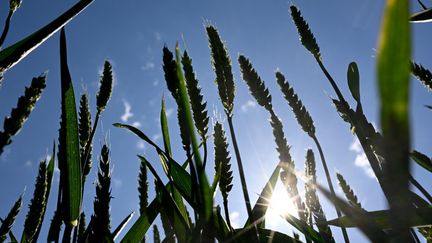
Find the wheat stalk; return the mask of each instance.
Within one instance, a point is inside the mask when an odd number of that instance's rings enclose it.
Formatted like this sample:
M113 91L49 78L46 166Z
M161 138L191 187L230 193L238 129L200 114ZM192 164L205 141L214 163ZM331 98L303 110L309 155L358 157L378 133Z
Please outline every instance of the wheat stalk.
M308 178L305 184L305 199L307 207L312 213L319 231L323 237L327 242L335 242L332 235L332 232L327 223L327 220L324 213L318 197L316 193L316 187L315 189L316 181L316 164L313 152L310 148L307 151L305 165L305 174Z
M210 25L206 27L207 33L211 50L213 68L216 74L216 81L219 93L220 98L224 107L227 116L232 116L233 107L234 105L235 89L234 78L232 73L231 62L228 52L222 41L219 36L218 32L215 27Z
M140 168L138 178L138 185L139 199L140 213L142 214L147 207L148 205L148 189L147 172L147 168L145 163L143 162L140 163Z
M259 105L263 106L266 110L271 111L272 109L272 98L270 94L268 89L266 88L264 83L259 76L248 59L244 55L240 55L238 59L240 66L243 80L246 82L251 93L257 101Z
M216 174L220 175L219 183L219 187L222 195L226 220L229 228L232 228L229 215L228 202L228 195L231 190L233 186L232 182L233 178L232 173L230 161L230 157L228 149L228 145L226 136L221 124L218 121L214 126L214 140L215 162L215 168Z
M9 212L7 216L3 221L0 227L0 242L4 242L7 236L6 236L10 231L21 208L22 204L22 196L20 196L13 206Z
M90 109L87 94L83 94L80 99L79 114L79 135L80 143L81 151L80 149L81 159L81 164L83 171L83 181L85 176L89 174L92 166L92 145L90 141L91 133L92 129L92 123ZM90 142L87 149L89 149L87 159L85 154L87 145Z
M201 89L196 78L192 65L192 61L185 50L182 58L182 62L187 86L188 94L191 102L191 106L193 113L194 122L198 132L204 141L208 130L208 126L209 118L207 112L206 106L207 102L203 101L203 96L201 93Z
M283 94L285 98L288 102L294 114L297 121L300 125L303 130L311 137L315 137L315 127L312 119L309 113L306 108L303 104L294 90L281 72L276 72L276 78L277 82L280 87Z
M294 5L290 6L291 14L291 15L299 33L301 42L306 49L310 51L315 58L319 59L320 57L320 49L313 34L310 29L309 26L302 16L300 11Z
M8 145L12 142L11 137L17 134L20 130L29 116L31 112L34 108L37 101L40 97L42 92L46 86L46 74L38 77L33 78L30 87L26 87L25 91L23 96L19 97L16 107L12 109L10 116L5 118L3 126L3 130L0 134L0 155L3 151L4 146Z
M416 64L418 63L411 62L411 71L414 76L430 91L432 91L432 74L428 69L424 68L421 64Z
M111 235L110 230L110 206L109 206L111 199L110 186L111 182L110 161L110 152L108 147L105 143L101 149L101 153L99 161L99 165L98 178L96 186L96 196L94 202L94 213L93 217L94 223L92 228L94 233L91 239L95 242L103 242L107 240Z
M29 211L27 214L24 224L24 228L21 241L24 242L32 242L34 237L42 223L43 214L45 213L45 209L47 201L46 195L48 183L47 180L47 167L46 162L42 161L39 165L39 170L38 175L36 179L34 192L31 201L29 205Z
M347 199L351 206L355 207L361 210L365 210L362 207L361 203L359 202L357 197L352 189L341 174L337 173L337 178L339 182L339 184Z
M158 243L162 242L160 240L160 234L158 228L156 224L154 224L153 227L153 241L154 243Z

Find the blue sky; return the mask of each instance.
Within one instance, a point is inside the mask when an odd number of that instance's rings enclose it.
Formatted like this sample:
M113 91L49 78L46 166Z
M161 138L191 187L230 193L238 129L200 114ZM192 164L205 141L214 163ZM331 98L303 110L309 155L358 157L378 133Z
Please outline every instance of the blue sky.
M370 174L361 149L357 145L348 125L342 121L332 105L330 98L334 96L333 91L311 56L301 45L287 8L292 3L298 6L309 23L321 48L324 63L339 85L346 98L354 105L346 84L346 70L349 62L356 61L360 70L362 98L364 113L379 128L377 94L375 80L376 45L384 4L374 0L333 2L260 0L183 1L97 0L66 27L69 53L69 66L77 96L87 89L94 112L99 76L105 59L112 61L116 80L112 99L103 115L95 137L94 167L86 186L84 210L88 216L92 213L97 156L104 141L110 142L113 172L111 212L113 228L129 213L138 209L137 179L139 164L136 154L146 155L158 168L159 163L153 151L130 133L112 126L116 122L134 124L160 143L159 114L161 96L166 96L172 142L175 146L174 157L183 160L185 156L181 149L176 118L175 104L167 91L162 70L162 48L164 44L173 49L177 40L183 49L188 48L213 121L224 113L217 95L204 25L210 23L217 27L231 55L237 90L234 112L234 123L244 163L250 196L254 201L277 162L277 155L266 111L255 103L240 75L237 58L240 53L248 56L272 94L277 113L283 121L286 134L297 169L302 171L307 147L316 150L311 139L300 129L275 82L274 71L278 68L283 72L300 97L314 119L318 137L321 142L335 183L335 171L342 173L356 192L365 208L370 211L385 208L385 201L376 181ZM60 110L59 37L57 33L6 74L0 92L0 118L8 115L32 77L48 72L47 87L25 126L0 157L0 216L4 217L17 197L26 189L24 200L27 204L31 198L39 161L51 153L52 142L58 138ZM14 16L5 47L17 41L43 26L77 1L25 1ZM432 121L432 114L423 105L432 103L430 95L419 82L412 79L411 107L413 147L427 154L432 143L425 129ZM429 24L412 25L413 41L413 59L432 69L428 44L432 42L432 31ZM237 222L243 224L246 212L242 201L236 163L233 158L234 186L230 199L230 209L239 216ZM51 195L43 231L46 232L55 204L57 186L55 182ZM15 235L20 235L24 218L27 211L25 206L14 229ZM270 223L271 227L288 232L292 231L284 221ZM328 219L335 218L335 213L326 200L321 197ZM7 0L0 3L0 20L2 24L8 8ZM318 183L325 184L323 168L317 159ZM425 183L427 174L414 165L413 172ZM363 241L362 236L357 231L349 231L355 241ZM333 231L337 239L341 239L340 231L336 227ZM209 175L213 175L213 166L210 162L207 167ZM420 9L413 1L412 11ZM56 173L53 181L59 180ZM298 188L303 191L301 182ZM424 183L430 191L431 186Z

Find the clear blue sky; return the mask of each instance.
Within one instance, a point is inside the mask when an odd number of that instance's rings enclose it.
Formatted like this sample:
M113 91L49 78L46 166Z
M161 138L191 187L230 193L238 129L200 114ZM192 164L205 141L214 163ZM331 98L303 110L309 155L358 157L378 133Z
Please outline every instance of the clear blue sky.
M231 55L237 88L234 112L234 124L246 170L250 196L254 201L278 161L267 113L255 103L240 75L237 58L240 53L248 56L272 93L276 111L284 123L285 131L297 169L303 172L306 149L315 147L311 140L299 127L275 82L274 72L278 67L291 83L314 119L318 137L321 141L335 183L335 172L340 171L352 186L367 210L376 210L385 208L385 201L375 179L368 175L368 167L362 161L362 150L358 150L348 125L340 119L330 100L334 93L312 57L301 45L294 25L291 20L288 8L291 3L297 5L310 25L321 48L324 63L339 85L346 98L350 98L346 83L346 68L351 61L356 61L360 70L363 106L366 116L379 128L377 94L375 80L376 44L384 3L374 0L333 2L325 1L264 1L252 0L191 1L98 0L66 26L69 54L69 65L77 96L87 89L93 111L100 73L105 59L112 61L116 80L112 98L105 111L95 137L94 166L86 186L84 210L88 216L92 213L97 159L101 144L106 140L110 143L113 171L111 215L113 228L129 213L138 209L137 179L139 164L136 154L146 155L158 168L159 163L153 151L125 130L114 128L111 124L117 122L139 125L141 129L160 143L159 114L161 96L166 96L172 140L175 158L184 159L178 134L175 105L166 88L162 68L162 48L165 43L172 49L179 40L182 49L187 48L191 57L211 115L223 113L217 94L204 25L208 23L216 25ZM57 140L60 114L59 37L57 33L6 74L0 92L0 118L8 115L32 77L48 71L47 87L26 124L0 157L0 216L4 217L17 197L26 189L24 201L27 205L31 197L39 161L51 152L53 140ZM14 16L5 48L43 26L77 1L24 0L21 7ZM432 122L432 113L422 105L432 104L431 95L413 78L411 97L413 147L430 155L431 139L426 130ZM413 59L432 69L431 53L428 44L432 42L431 24L413 25ZM240 213L238 224L243 225L246 213L242 200L236 163L233 158L234 186L230 199L230 210ZM56 172L45 222L40 240L44 240L55 205L58 176ZM24 205L13 232L20 237L27 208ZM414 172L430 191L432 187L426 181L427 174L414 165ZM8 9L8 1L1 1L0 6L0 21L3 25ZM318 183L325 184L323 168L317 159ZM335 212L321 196L329 220L335 218ZM270 225L286 232L292 231L284 221ZM355 242L365 241L357 231L349 231ZM336 239L341 239L340 229L333 229ZM213 164L208 163L209 176L213 174ZM126 107L130 107L130 115L124 115ZM420 10L414 3L411 11ZM303 192L303 183L298 187ZM149 197L153 199L153 188ZM348 99L353 106L354 99Z

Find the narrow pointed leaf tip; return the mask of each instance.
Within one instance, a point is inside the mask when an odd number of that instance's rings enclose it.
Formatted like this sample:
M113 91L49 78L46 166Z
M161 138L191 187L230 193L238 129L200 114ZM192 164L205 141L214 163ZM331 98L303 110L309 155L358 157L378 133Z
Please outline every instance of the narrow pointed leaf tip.
M97 108L98 112L102 112L105 108L111 96L112 92L113 81L112 66L111 64L107 59L104 64L104 68L103 73L100 79L100 87L99 91L97 95Z
M315 58L319 59L321 54L320 53L320 49L313 34L310 29L308 24L304 19L297 7L293 5L290 6L291 14L292 18L297 28L298 32L299 33L301 42L305 48L311 52L314 56Z
M206 29L209 41L209 45L211 50L212 59L212 63L214 70L216 74L216 79L215 81L218 87L219 95L224 107L226 113L231 116L234 104L235 90L234 78L232 73L231 60L227 50L220 38L217 29L209 24Z
M360 95L359 78L360 80L358 68L356 63L355 62L351 62L348 67L347 74L347 78L350 91L354 99L358 102L360 102Z
M75 99L72 81L67 62L67 56L66 37L64 29L62 28L60 38L60 49L61 83L61 122L59 140L59 162L61 170L61 177L63 189L62 199L64 218L65 223L75 226L78 224L78 218L80 214L80 210L82 197L82 189L81 191L82 177L79 147L79 139L78 122Z

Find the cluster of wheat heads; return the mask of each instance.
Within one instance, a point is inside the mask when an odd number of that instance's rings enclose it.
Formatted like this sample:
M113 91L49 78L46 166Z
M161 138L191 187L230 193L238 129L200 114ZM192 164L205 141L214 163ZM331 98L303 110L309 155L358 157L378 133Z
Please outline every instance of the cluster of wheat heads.
M171 243L175 238L179 242L204 242L216 239L221 242L300 242L300 236L295 233L291 235L266 229L265 216L275 183L280 179L298 211L298 215L280 215L302 234L306 242L334 242L332 225L341 228L345 243L350 241L346 228L357 227L373 242L419 242L418 232L429 241L431 232L430 224L431 202L430 194L409 172L410 157L426 169L431 171L431 160L425 155L410 148L409 121L407 115L408 100L407 96L410 71L430 88L430 72L419 64L410 64L408 6L406 1L389 1L383 23L378 52L378 83L380 88L382 132L376 131L363 112L360 93L360 74L355 62L349 63L347 71L348 85L357 107L353 110L339 88L337 83L325 67L320 48L308 24L295 6L290 7L291 16L300 36L301 43L313 56L337 95L332 101L341 118L350 125L350 129L358 138L388 202L389 209L370 211L362 207L352 188L341 174L336 175L346 200L335 195L334 186L312 117L281 71L276 71L276 81L302 130L314 141L326 176L328 188L316 183L316 165L314 153L310 148L306 153L305 173L297 173L290 152L290 147L284 133L283 123L276 113L270 92L249 59L241 54L238 59L243 79L258 104L268 111L279 160L275 162L275 168L254 205L250 200L240 151L237 144L233 118L234 114L235 83L231 68L231 58L215 27L210 25L206 26L217 88L224 111L234 152L233 158L228 150L228 140L220 120L213 127L215 172L211 185L204 172L208 154L207 144L208 118L205 102L196 76L193 71L191 58L185 50L182 54L178 45L173 52L164 46L163 53L164 69L167 86L178 107L177 112L181 141L187 160L181 164L172 155L163 99L161 113L161 124L164 148L160 147L141 131L134 127L124 124L114 124L127 129L151 145L158 154L168 182L164 187L159 174L155 171L151 162L141 156L141 172L146 166L157 180L157 197L146 207L141 209L141 215L124 238L125 242L142 240L159 212L164 223L165 233ZM231 170L231 162L236 160L247 214L247 220L242 228L233 228L230 221L228 203L233 177L236 173ZM318 190L331 201L338 215L338 219L328 220L318 198ZM304 180L305 196L299 195L298 179ZM214 201L216 189L222 192L222 203ZM392 38L397 29L402 28L401 38ZM411 184L419 189L420 195L409 189ZM154 229L154 240L160 240L159 231ZM397 56L389 50L402 50ZM394 93L393 87L400 87L400 92Z
M407 114L408 101L407 96L410 71L430 89L431 72L419 64L410 63L408 9L408 1L388 1L378 52L378 83L380 88L382 133L376 131L363 112L361 100L359 70L355 63L349 63L347 74L348 85L357 107L352 109L325 66L318 43L304 18L294 5L289 9L303 45L313 56L338 97L332 100L337 111L358 138L388 202L389 209L370 211L362 207L352 188L341 174L336 175L346 200L335 195L334 187L312 117L282 72L276 71L276 82L301 128L315 143L327 180L328 188L317 183L316 173L317 167L313 150L308 148L305 158L305 173L298 173L291 155L283 124L272 102L272 95L250 60L244 54L238 57L242 78L259 105L268 112L277 152L279 156L272 173L255 203L250 201L241 154L237 141L234 125L235 83L230 55L216 28L210 25L206 26L215 80L228 125L228 137L221 120L214 123L213 130L213 153L208 150L209 120L206 103L193 68L191 57L177 45L172 52L166 45L163 49L163 68L168 89L176 104L180 138L186 159L173 157L164 99L161 104L160 118L163 146L159 146L140 130L127 124L113 124L133 133L150 145L158 155L166 181L154 168L154 162L141 155L138 181L139 215L120 242L143 242L153 224L153 242L162 241L155 219L160 215L165 237L162 242L301 242L300 233L306 242L335 242L331 226L340 227L346 243L350 240L346 228L357 227L373 242L419 242L417 231L427 240L431 240L431 195L410 173L410 157L428 171L432 171L432 163L428 156L410 148L409 121ZM80 97L78 112L71 75L67 63L66 36L62 28L60 39L61 93L61 113L57 156L60 176L57 206L52 218L47 240L58 242L63 232L62 242L113 242L132 217L133 213L127 216L115 229L111 228L110 212L111 190L110 149L108 145L103 145L100 153L93 213L87 223L82 207L86 178L92 167L93 140L98 122L111 96L113 79L111 64L106 60L100 80L100 88L96 98L97 113L93 122L87 93ZM44 217L52 182L56 150L55 144L51 159L40 163L33 198L30 203L21 238L21 242L37 242ZM42 75L34 79L5 121L0 137L0 149L12 142L11 138L19 131L44 89L46 76ZM279 232L266 228L265 217L274 188L279 179L297 210L297 215L284 214L280 216L299 233ZM20 60L22 52L33 48L63 24L56 20L52 26L35 35L39 40L19 42L11 48L0 52L0 71L4 72ZM231 224L228 204L234 176L238 174L248 217L243 227L235 228ZM22 197L18 198L5 218L1 218L0 241L18 242L12 230L13 223L22 206ZM318 190L334 204L338 219L328 220L318 196ZM148 170L153 175L156 194L152 201L148 202ZM214 161L214 176L210 181L206 172L207 161ZM81 1L71 9L77 13L92 1ZM299 195L298 180L304 181L305 195ZM19 1L10 1L12 15L19 5ZM222 195L222 203L214 200L218 189ZM238 172L231 171L233 160L237 162ZM422 194L411 191L410 184L416 187ZM234 158L229 150L229 142L234 148ZM7 33L8 23L3 33ZM207 158L213 155L213 160Z

